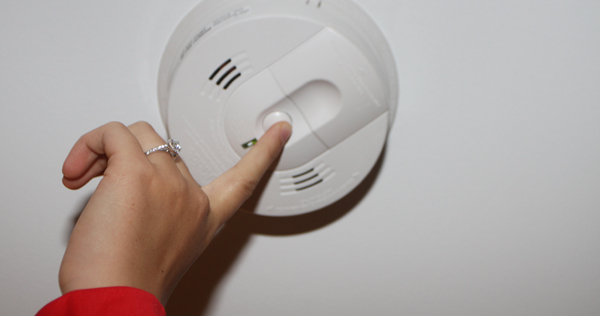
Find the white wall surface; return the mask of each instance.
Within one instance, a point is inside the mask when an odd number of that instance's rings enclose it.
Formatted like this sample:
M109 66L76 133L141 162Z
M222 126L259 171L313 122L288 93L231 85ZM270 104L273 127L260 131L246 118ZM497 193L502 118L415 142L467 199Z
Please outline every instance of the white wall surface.
M182 281L167 309L171 315L600 315L600 2L528 0L446 1L363 0L359 1L383 27L395 51L403 87L398 116L378 168L348 199L317 213L286 219L267 219L238 214ZM61 164L72 145L81 134L114 119L129 124L142 119L151 122L162 134L155 90L159 60L170 33L196 0L79 1L68 0L22 1L0 2L0 127L4 149L0 159L0 305L3 315L31 315L59 294L56 275L73 221L92 191L94 184L74 193L61 186Z

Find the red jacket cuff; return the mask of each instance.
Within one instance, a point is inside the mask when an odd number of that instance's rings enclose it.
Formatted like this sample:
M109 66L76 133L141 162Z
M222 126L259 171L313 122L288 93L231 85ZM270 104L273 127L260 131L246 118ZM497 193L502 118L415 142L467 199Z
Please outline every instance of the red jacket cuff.
M84 290L72 291L53 301L39 311L35 316L77 316L81 315L92 316L103 316L108 315L119 316L123 315L134 316L166 316L165 309L154 295L139 289L128 287L111 287L107 288L89 289Z

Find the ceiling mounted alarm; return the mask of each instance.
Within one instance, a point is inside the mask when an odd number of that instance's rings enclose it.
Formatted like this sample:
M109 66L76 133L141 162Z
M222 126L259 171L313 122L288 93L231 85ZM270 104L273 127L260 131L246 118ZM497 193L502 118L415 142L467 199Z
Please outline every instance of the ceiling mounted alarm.
M251 148L270 126L280 121L291 122L294 131L278 163L257 200L253 213L271 216L288 216L310 212L327 206L347 195L367 176L379 157L395 115L399 91L394 59L386 40L376 25L359 6L348 0L205 0L192 10L177 27L168 44L161 63L159 77L159 101L162 116L170 137L178 139L184 147L181 155L198 183L206 185L237 163Z

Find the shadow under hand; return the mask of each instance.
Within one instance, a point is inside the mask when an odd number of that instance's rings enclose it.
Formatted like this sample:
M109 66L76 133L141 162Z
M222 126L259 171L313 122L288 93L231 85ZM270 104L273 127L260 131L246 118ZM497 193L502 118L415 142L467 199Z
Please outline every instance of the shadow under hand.
M215 293L221 281L234 264L253 234L281 236L297 235L317 230L327 226L337 221L353 210L369 191L377 178L385 159L385 147L376 164L362 183L344 198L325 208L315 212L296 216L284 217L271 217L261 216L246 212L239 212L231 218L214 239L210 245L184 276L172 294L166 308L168 316L200 316L206 314L210 305L212 297ZM268 173L265 178L269 177Z

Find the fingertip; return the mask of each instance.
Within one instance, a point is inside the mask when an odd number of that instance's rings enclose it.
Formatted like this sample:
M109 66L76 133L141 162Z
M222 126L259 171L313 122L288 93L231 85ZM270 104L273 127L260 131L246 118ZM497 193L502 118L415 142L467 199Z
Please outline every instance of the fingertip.
M62 167L62 173L65 179L75 179L81 177L89 167L87 164L87 159L82 162L76 157L71 153L65 160Z
M62 180L63 185L67 188L71 190L76 190L80 188L76 186L73 180L71 180L65 177L63 177Z
M63 182L66 176L71 173L69 169L68 158L67 156L67 158L63 163L63 165L61 171L63 175Z
M84 170L81 170L75 167L73 163L71 162L72 158L70 160L68 156L67 158L63 164L62 169L63 178L63 182L66 180L79 178L84 172Z
M76 142L67 156L63 164L62 171L63 175L67 178L72 179L78 178L84 174L85 172L97 157L97 155L89 150L86 146L85 141L82 137Z
M286 145L285 144L289 139L291 137L292 131L292 125L287 122L283 121L278 123L280 127L280 131L279 131L281 139L282 145Z
M292 132L292 127L288 122L282 121L271 126L263 136L260 140L266 140L273 145L277 144L281 150L291 136Z
M265 168L266 168L279 156L292 133L292 126L286 122L278 122L269 128L254 147L244 158L250 160L256 161L257 156L268 157L268 160L261 164Z

